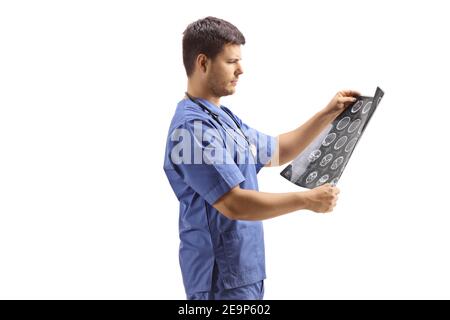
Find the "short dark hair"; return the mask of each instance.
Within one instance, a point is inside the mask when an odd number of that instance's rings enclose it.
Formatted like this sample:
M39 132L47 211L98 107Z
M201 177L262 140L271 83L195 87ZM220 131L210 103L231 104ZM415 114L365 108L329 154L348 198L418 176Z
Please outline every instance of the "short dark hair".
M233 24L221 19L209 16L198 20L190 24L183 33L182 48L183 46L183 61L188 78L193 73L196 59L199 54L205 54L208 58L213 59L220 53L226 44L236 44L241 45L245 44L245 39L243 35Z

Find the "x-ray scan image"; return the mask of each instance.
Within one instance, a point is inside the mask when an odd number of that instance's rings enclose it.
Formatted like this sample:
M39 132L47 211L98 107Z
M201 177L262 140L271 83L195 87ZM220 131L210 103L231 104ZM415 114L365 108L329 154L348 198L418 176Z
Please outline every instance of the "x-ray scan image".
M363 96L357 97L357 100L346 108L331 124L320 133L318 137L281 172L281 175L297 185L311 189L328 182L334 185L338 182L352 154L371 118L385 93L378 87L373 97Z

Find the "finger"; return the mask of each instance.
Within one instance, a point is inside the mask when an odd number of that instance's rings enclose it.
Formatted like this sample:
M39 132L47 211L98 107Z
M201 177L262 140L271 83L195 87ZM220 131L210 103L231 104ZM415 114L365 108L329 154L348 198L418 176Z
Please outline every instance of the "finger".
M356 98L352 97L342 97L338 98L338 101L341 103L347 103L356 101Z
M334 187L329 183L325 183L327 184L323 184L322 186L324 189L325 190L329 190Z
M345 96L352 96L354 97L361 96L361 95L358 91L352 90L342 90L341 93Z
M347 96L343 97L339 97L338 100L340 102L351 102L356 101L356 98L351 96Z

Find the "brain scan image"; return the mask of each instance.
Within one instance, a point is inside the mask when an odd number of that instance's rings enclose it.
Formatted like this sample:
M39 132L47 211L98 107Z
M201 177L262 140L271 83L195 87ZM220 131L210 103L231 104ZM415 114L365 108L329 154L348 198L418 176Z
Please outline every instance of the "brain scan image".
M363 134L362 133L363 125L361 125L360 127L359 125L358 134L359 135Z
M295 184L299 186L311 189L330 181L335 186L340 179L354 150L366 129L384 94L384 92L378 87L373 97L367 96L360 96L344 110L319 134L316 137L291 163L282 170L281 175Z
M326 155L325 155L320 162L320 166L325 166L332 160L333 156L334 155L330 153Z
M348 129L348 133L352 133L357 129L361 122L361 120L359 119L354 120L349 126Z
M372 101L368 101L370 102L367 102L365 106L364 106L362 110L362 114L364 114L368 112L371 108L372 104Z
M360 100L356 102L351 109L351 112L354 113L358 112L362 106L363 105L363 101L361 100Z
M346 117L342 119L338 122L338 123L336 127L338 130L342 130L343 129L347 126L351 119L349 118L351 117Z
M337 133L331 133L329 134L328 134L326 138L323 140L322 145L325 146L329 146L335 139L337 135L335 134Z
M358 139L356 137L354 138L348 142L345 148L345 152L350 152L348 151L352 150L356 143Z
M339 157L333 161L332 166L331 164L331 169L334 170L336 170L343 162L344 158L341 156Z
M312 152L309 156L308 160L311 162L313 162L317 160L321 155L321 151L320 150L316 150Z
M323 184L329 179L329 175L327 174L323 175L317 182L316 185L318 186Z
M310 183L317 177L318 173L319 172L315 171L313 172L312 172L308 175L306 179L306 183Z
M344 146L347 141L347 136L342 136L344 137L339 138L336 143L334 147L335 150L337 150L341 148L343 146Z

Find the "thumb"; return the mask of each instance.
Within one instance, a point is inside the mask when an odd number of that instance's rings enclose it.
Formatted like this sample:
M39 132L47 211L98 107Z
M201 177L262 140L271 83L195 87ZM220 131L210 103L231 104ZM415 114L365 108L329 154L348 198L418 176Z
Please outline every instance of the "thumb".
M352 102L356 101L356 98L352 97L340 97L339 96L338 101L342 103Z

